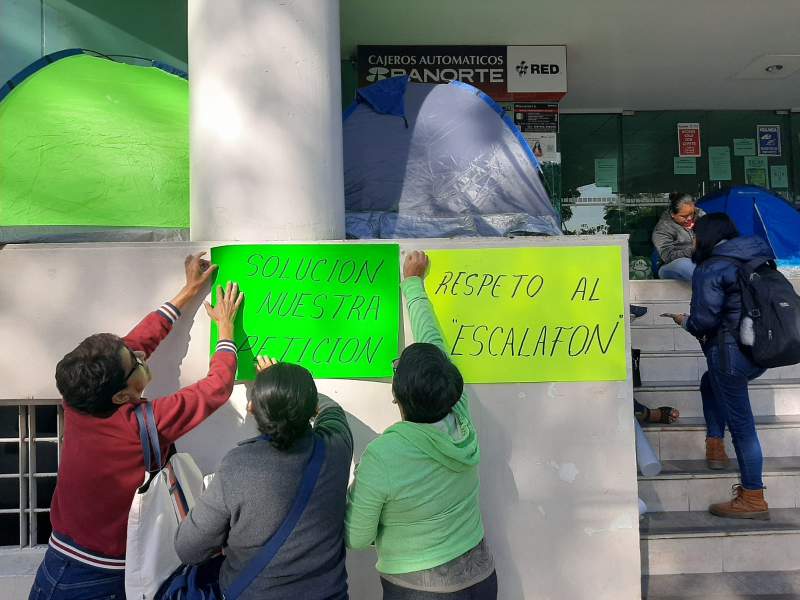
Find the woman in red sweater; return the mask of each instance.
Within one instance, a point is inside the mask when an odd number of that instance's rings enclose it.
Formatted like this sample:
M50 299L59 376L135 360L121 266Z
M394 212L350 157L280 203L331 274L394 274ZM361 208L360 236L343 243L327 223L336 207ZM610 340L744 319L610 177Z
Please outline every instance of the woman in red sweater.
M30 599L72 600L106 598L125 598L124 579L127 517L135 491L141 485L144 466L137 421L134 410L151 378L146 360L168 334L184 306L204 291L214 269L200 254L187 257L185 264L186 284L174 298L148 315L124 338L108 333L95 334L84 340L57 364L56 383L64 401L64 437L56 487L51 506L52 537L30 593ZM206 378L169 396L154 400L153 406L163 454L176 440L198 425L228 400L233 387L237 361L233 333L233 321L243 298L236 285L229 283L226 289L218 288L216 307L205 304L208 314L218 325L220 338Z

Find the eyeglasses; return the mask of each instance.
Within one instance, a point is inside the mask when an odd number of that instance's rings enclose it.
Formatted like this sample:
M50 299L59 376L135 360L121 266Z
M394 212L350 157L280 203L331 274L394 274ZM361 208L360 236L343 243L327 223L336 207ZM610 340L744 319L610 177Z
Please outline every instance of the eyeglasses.
M128 347L128 350L132 359L133 365L131 369L127 374L124 380L126 383L130 378L136 371L140 367L144 366L144 361L132 351Z

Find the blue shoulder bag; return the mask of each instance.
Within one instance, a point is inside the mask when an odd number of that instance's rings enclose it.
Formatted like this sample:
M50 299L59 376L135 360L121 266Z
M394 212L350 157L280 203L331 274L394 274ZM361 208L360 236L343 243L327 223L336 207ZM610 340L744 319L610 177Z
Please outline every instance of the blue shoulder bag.
M244 570L225 592L221 591L217 581L218 576L212 577L202 572L209 567L208 563L197 565L185 565L179 568L165 584L166 590L159 594L160 600L236 600L270 563L296 526L308 503L319 476L325 456L325 443L319 436L313 434L313 444L312 453L303 475L298 493L284 521L275 533L251 560ZM217 571L223 559L218 557L210 560L215 562Z

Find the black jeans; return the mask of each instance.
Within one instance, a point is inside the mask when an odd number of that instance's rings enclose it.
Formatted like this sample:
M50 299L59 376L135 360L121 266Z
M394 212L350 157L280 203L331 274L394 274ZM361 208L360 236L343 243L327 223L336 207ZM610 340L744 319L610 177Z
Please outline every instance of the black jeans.
M454 592L446 593L441 593L422 591L401 587L381 578L381 582L383 589L383 600L496 600L498 589L496 572L493 572L490 576L478 583L468 588Z

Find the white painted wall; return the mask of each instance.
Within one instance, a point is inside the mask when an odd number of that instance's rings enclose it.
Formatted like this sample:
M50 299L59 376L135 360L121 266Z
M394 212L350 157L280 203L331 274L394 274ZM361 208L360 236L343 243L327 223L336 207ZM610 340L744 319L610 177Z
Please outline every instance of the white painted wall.
M339 41L339 0L297 0L192 0L189 4L191 207L191 240L338 239L344 238L344 218Z
M501 599L630 600L640 597L638 521L631 384L627 382L559 383L469 386L482 447L482 506L487 535L496 557ZM142 316L174 293L182 283L182 261L185 254L207 248L200 244L98 244L94 245L5 246L0 252L0 327L8 350L0 354L0 401L27 398L58 398L53 375L56 362L86 336L103 330L122 334ZM208 366L208 320L203 310L186 314L150 361L155 379L146 394L153 398L203 377ZM349 413L358 457L368 441L400 417L391 401L390 383L383 381L319 380L319 389L337 399ZM244 389L239 385L231 402L179 443L182 449L192 452L203 470L211 471L230 446L253 433L252 422L243 419ZM402 240L401 248L422 249L450 247L620 244L627 302L627 247L625 235L590 238L526 238L514 240ZM372 600L381 597L372 552L350 553L348 564L353 600ZM0 553L0 577L14 569ZM405 341L411 341L408 321L404 315Z

